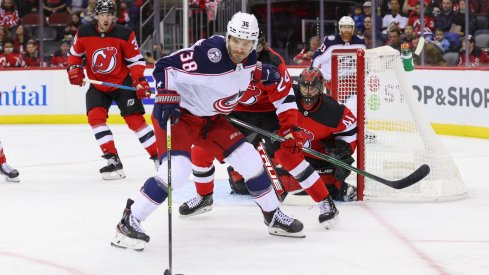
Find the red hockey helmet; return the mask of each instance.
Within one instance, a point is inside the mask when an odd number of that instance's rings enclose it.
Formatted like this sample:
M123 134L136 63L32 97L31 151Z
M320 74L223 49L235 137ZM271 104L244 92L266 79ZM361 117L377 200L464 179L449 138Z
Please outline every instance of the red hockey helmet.
M302 95L304 104L307 105L311 105L315 103L319 95L323 92L324 86L324 80L323 76L321 72L318 68L305 68L301 73L299 77L299 88Z

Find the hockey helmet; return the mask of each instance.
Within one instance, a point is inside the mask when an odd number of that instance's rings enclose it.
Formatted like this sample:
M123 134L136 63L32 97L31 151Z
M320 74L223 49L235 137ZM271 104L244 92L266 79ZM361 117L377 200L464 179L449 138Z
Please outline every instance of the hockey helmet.
M115 14L115 9L114 2L111 0L97 0L97 1L94 11L95 9L95 14L98 15L101 13L106 13Z
M342 25L343 26L351 26L354 30L355 26L355 23L351 16L344 16L339 20L338 25L341 30Z
M258 42L259 31L258 22L255 16L247 13L237 12L231 19L227 24L226 41L226 47L228 43L229 36L231 36L242 39L252 40L255 42L252 49L256 50Z
M324 78L321 72L318 68L306 68L300 74L298 83L299 85L299 89L301 93L303 98L303 102L307 105L311 105L316 102L319 95L323 92L324 86Z

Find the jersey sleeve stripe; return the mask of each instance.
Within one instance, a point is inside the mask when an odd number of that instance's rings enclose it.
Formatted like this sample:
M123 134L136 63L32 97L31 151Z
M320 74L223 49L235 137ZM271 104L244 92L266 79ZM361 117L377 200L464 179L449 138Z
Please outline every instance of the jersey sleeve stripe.
M125 58L126 61L130 63L132 62L136 62L139 61L144 60L143 56L140 54L137 55L131 58Z
M276 113L278 115L289 110L295 109L295 110L299 109L297 108L297 104L294 102L290 102L292 103L286 103L282 104L277 108Z
M74 50L73 46L72 46L69 51L71 55L81 57L85 54L83 53L78 53Z

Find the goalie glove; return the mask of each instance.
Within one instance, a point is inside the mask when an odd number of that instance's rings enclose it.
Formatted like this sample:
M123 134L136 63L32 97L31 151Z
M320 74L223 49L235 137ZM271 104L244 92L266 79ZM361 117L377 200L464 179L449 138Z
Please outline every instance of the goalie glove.
M351 149L350 145L346 142L342 140L335 140L335 147L328 150L328 155L332 157L350 165L355 161L351 155ZM342 168L335 165L335 179L339 180L340 181L344 181L351 173L351 171L347 169Z

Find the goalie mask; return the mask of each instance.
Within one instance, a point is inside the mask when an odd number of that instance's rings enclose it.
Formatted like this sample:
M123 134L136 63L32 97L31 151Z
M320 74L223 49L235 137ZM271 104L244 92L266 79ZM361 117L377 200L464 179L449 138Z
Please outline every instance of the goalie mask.
M324 87L324 80L323 76L321 72L318 68L307 68L302 71L299 77L299 81L298 82L300 91L302 95L302 101L306 108L307 109L311 109L316 103L319 96L323 91Z

